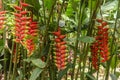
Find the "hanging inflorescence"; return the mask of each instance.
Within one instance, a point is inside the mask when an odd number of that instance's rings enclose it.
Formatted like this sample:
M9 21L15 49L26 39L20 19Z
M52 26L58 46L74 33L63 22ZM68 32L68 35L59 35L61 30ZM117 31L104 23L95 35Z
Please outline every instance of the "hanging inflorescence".
M60 26L59 28L58 26L58 31L52 33L55 35L55 40L54 38L55 43L54 47L55 45L54 54L55 56L54 57L55 65L57 66L58 70L62 70L66 68L67 58L67 53L66 44L65 46L66 42L65 43L64 39L66 36L61 34Z
M4 27L5 20L6 18L5 17L6 11L0 11L0 29L3 29Z
M35 38L37 35L38 29L37 25L38 23L34 21L33 20L32 16L30 15L31 16L28 15L29 11L28 12L25 8L29 6L29 4L22 2L20 2L20 6L14 6L14 8L16 11L16 13L14 13L15 19L15 29L14 27L15 35L15 42L19 43L26 47L26 48L28 52L28 56L32 55L32 54L35 49L35 41L34 43Z
M109 53L108 38L108 28L105 26L107 26L107 22L102 21L104 20L98 19L97 18L97 22L101 25L97 26L98 31L97 32L97 36L95 37L96 41L91 45L92 59L92 64L95 69L98 69L98 58L99 60L98 55L100 55L101 61L99 62L106 62L109 58Z

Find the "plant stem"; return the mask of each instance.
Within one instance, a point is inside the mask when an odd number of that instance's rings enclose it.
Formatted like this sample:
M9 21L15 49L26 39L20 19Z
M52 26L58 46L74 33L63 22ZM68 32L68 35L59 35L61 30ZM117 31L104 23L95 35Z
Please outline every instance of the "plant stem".
M78 48L79 40L78 40L80 35L81 27L81 21L82 17L81 19L82 9L82 5L83 5L85 1L82 3L81 4L81 0L80 3L78 15L78 22L79 20L78 25L77 34L75 44L74 55L73 66L72 71L71 80L75 79L74 78L75 68L76 64L75 66L76 62L77 54L78 50L77 52ZM77 73L78 73L78 72L77 71Z
M43 46L48 44L47 40L48 42L48 38L49 34L48 36L49 28L50 20L52 16L54 10L54 6L55 6L57 0L52 1L54 2L51 9L48 20L46 26L46 28L44 36L44 42L42 47L44 48L45 47Z
M22 79L24 80L26 76L26 71L27 73L26 68L26 63L27 62L23 61L25 59L27 58L27 51L25 50L24 49L22 46L21 53L23 54L23 60L22 60L23 62L23 78ZM24 51L24 53L22 53L23 49Z
M14 41L12 41L12 48L10 60L9 71L7 80L10 80L10 78L12 66L13 55L14 45Z
M14 56L15 60L13 68L12 80L15 80L16 76L17 63L17 59L18 51L19 46L17 42L16 47L16 52Z
M117 24L118 19L119 15L119 10L120 4L120 0L118 2L117 13L115 21L114 31L112 36L111 47L110 48L111 56L107 63L107 67L108 66L106 70L106 75L105 80L109 80L109 75L110 65L112 60L113 54L114 56L113 49L113 48L115 40L115 35Z
M46 25L46 18L45 9L44 0L42 0L43 6L42 4L43 8L44 18L44 25Z
M4 80L7 80L7 62L6 64L7 60L7 55L6 51L7 45L7 38L6 38L7 26L6 28L5 26L3 35L4 47L3 51L4 55Z
M63 0L60 11L58 12L58 16L57 25L56 30L59 25L59 20L60 20L63 8L64 8L65 0Z

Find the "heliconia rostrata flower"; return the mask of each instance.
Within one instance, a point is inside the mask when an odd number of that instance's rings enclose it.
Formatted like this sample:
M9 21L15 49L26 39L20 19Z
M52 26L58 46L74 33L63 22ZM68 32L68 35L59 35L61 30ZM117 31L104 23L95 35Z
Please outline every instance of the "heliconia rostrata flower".
M35 49L35 45L34 40L37 35L38 30L37 29L37 22L33 21L32 17L30 16L28 16L28 12L30 11L25 10L25 7L29 6L29 4L21 2L20 1L20 6L14 6L14 8L16 11L16 13L14 13L15 19L15 29L14 27L15 35L15 40L16 42L21 44L26 47L26 48L28 52L28 56L30 56L33 52Z
M7 19L5 17L6 11L0 11L0 29L4 28L4 25L5 21L3 20Z
M97 18L97 22L101 25L97 26L98 31L97 32L97 36L95 37L96 41L91 45L92 61L92 64L95 69L98 69L98 55L100 55L100 60L101 58L100 62L106 62L109 58L109 53L108 38L108 29L110 29L105 26L107 26L107 22L102 21L104 20L98 19Z
M57 66L58 70L62 70L66 68L67 60L67 49L66 48L68 47L65 46L66 42L65 43L64 39L66 36L61 34L61 31L59 26L58 29L55 33L54 31L53 33L55 36L55 40L54 38L55 43L54 47L55 45L54 54L55 56L54 57L55 65Z

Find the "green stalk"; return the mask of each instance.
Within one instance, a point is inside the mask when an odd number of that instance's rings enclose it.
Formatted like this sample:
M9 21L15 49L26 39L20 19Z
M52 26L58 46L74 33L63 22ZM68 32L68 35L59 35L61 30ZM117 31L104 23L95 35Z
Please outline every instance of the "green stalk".
M86 78L84 77L85 71L85 67L87 59L88 51L89 51L88 48L89 48L89 44L84 44L85 47L83 48L85 48L83 52L84 54L82 58L83 64L83 69L81 73L81 80L84 80Z
M19 46L18 42L16 45L16 54L14 55L15 59L14 65L13 68L12 80L15 80L16 76L17 63L17 58Z
M48 20L46 26L46 28L44 36L44 42L42 47L44 48L45 47L43 46L48 44L47 40L48 42L48 38L49 34L48 36L49 28L50 20L52 16L56 2L58 0L54 0L54 2L51 9Z
M60 11L58 14L57 26L58 28L59 24L59 21L61 17L61 16L64 6L66 0L63 0Z
M10 80L10 78L12 66L13 55L14 45L14 41L12 41L12 51L10 52L11 54L10 60L9 71L7 80Z
M23 62L23 78L22 79L24 80L26 76L26 71L27 73L26 68L26 63L27 62L23 61L24 59L28 58L27 57L27 51L22 47L21 51L22 55L23 55L23 60L22 60ZM23 52L24 50L24 54Z
M99 79L99 75L100 63L100 54L97 56L99 56L98 59L98 65L97 76L97 80Z
M115 22L114 31L112 36L111 47L110 48L111 56L107 63L107 67L108 66L106 70L106 75L105 80L109 80L109 75L110 71L109 73L110 67L110 63L111 65L112 58L114 54L113 51L114 53L113 49L115 40L115 35L117 24L118 19L119 15L120 2L120 0L118 2L117 13Z
M6 39L7 31L8 27L6 26L5 26L3 34L3 41L4 47L3 51L4 55L4 80L7 80L7 57L6 50L8 45L7 42L7 37ZM1 6L1 10L4 10L3 0L0 0L1 5L0 6Z
M4 47L3 51L4 55L4 80L7 80L7 62L6 64L7 60L7 56L6 52L7 46L7 38L6 37L7 27L4 28L3 39Z
M44 25L46 25L46 18L45 9L44 0L42 0L43 6L42 4L44 16Z
M74 54L73 57L74 55L73 66L72 71L71 80L75 79L74 78L75 68L77 53L79 41L78 39L79 39L81 28L81 18L82 20L81 15L82 9L82 5L84 5L85 1L82 3L81 4L81 0L80 3L78 15L78 22L79 20L78 25L77 34L75 44ZM77 73L78 73L78 72L77 71ZM76 76L76 78L77 78L77 77Z
M115 61L114 66L115 64L114 69L114 74L116 74L116 70L118 57L116 56L119 54L115 54Z
M96 19L97 14L99 7L100 6L101 2L98 0L96 1L96 6L95 9L94 9L93 14L92 11L90 11L90 15L93 15L90 17L90 20L89 23L91 23L89 25L87 35L90 36L92 35L93 27L95 25L95 20L94 19ZM91 9L92 10L92 9ZM91 13L92 13L92 14Z

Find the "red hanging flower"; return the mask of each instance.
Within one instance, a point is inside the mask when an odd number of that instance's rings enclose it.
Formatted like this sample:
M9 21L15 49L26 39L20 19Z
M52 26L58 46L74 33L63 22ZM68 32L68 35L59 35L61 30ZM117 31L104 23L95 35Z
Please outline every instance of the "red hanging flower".
M55 64L59 70L62 70L66 68L66 63L67 57L66 53L67 53L65 44L67 43L64 41L64 39L66 36L61 34L60 26L59 28L58 26L58 31L52 33L58 38L55 38L55 53L54 51L55 55L55 58L54 56L55 60L54 59L55 63Z
M100 54L101 60L102 58L101 62L106 62L109 58L109 52L108 39L108 28L105 28L105 27L107 24L107 22L102 21L104 20L97 19L97 23L98 22L102 25L98 26L98 30L96 38L95 36L96 42L93 43L91 47L92 59L92 63L94 68L97 69L99 68L97 67L98 65L98 54Z

